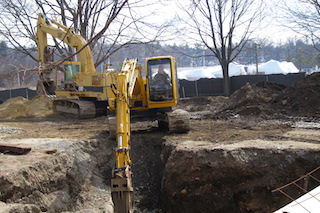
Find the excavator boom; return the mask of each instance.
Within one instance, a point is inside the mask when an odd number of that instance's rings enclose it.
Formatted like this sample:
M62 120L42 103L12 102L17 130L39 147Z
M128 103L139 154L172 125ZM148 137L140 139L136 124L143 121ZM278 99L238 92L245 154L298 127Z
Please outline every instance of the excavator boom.
M81 72L90 74L96 73L96 71L92 57L92 53L90 48L85 39L80 35L74 32L74 30L63 25L59 23L54 20L48 18L42 14L38 14L38 22L36 35L37 39L38 53L38 59L40 63L44 66L46 65L46 53L48 45L47 40L47 34L51 35L55 38L60 40L69 46L76 48L77 54L80 62L81 68Z

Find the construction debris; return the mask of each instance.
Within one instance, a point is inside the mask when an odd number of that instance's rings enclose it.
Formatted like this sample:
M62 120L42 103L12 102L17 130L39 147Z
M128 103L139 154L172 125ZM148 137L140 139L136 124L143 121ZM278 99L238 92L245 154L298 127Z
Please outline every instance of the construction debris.
M28 153L32 150L31 149L30 147L21 147L17 146L7 145L0 144L0 152L7 154L7 153L10 154L14 154L23 155Z

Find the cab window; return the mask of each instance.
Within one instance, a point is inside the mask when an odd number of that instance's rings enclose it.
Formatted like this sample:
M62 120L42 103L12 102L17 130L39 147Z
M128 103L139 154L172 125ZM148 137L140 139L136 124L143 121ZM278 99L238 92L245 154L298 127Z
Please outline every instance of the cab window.
M65 73L64 77L65 81L71 81L73 80L73 76L75 73L79 73L80 67L79 65L75 64L64 64L64 73Z
M165 101L172 100L173 96L172 85L171 66L170 59L155 59L157 60L152 60L148 61L148 70L149 86L150 100L153 101Z

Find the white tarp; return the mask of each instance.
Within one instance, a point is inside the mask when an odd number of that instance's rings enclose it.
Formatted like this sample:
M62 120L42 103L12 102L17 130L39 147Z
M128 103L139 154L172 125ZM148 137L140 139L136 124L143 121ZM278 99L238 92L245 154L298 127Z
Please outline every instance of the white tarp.
M285 62L287 61L281 62L273 60L268 61L268 62L261 64L258 66L259 72L263 72L267 75L272 74L283 74L294 73L298 73L299 71L292 62Z
M188 80L193 81L197 80L201 78L223 78L222 70L221 66L205 66L203 67L178 67L177 71L178 73L178 79L184 79ZM298 73L299 71L292 62L281 62L270 60L270 61L258 65L258 69L259 73L270 74L279 74ZM229 77L243 75L249 75L247 74L253 75L257 73L255 65L243 65L232 63L229 66Z

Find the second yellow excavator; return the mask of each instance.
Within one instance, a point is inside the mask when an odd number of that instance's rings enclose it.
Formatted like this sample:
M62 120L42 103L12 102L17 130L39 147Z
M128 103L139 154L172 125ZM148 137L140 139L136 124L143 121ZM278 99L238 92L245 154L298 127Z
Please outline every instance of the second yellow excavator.
M137 59L125 59L119 72L114 70L107 70L102 73L97 73L95 69L90 48L85 40L71 29L53 20L46 18L42 13L38 17L37 36L39 61L41 66L40 79L38 86L38 90L43 93L56 95L55 106L56 110L65 113L77 115L79 117L86 118L96 116L98 112L110 112L115 111L116 116L109 116L109 127L110 133L116 138L117 144L115 150L115 155L116 161L111 182L111 192L115 208L115 212L124 213L133 212L133 205L132 194L133 190L130 151L130 124L132 120L157 120L160 127L164 128L172 132L179 132L181 133L189 131L189 114L183 110L171 110L178 102L176 67L174 58L170 56L165 56L146 58L145 63L145 74L142 76L142 66L138 63ZM69 61L65 60L54 62L51 51L47 43L47 33L63 42L70 47L75 48L78 61ZM60 89L56 89L56 79L52 78L52 73L56 72L59 66L64 66L62 70L64 74L63 84Z

